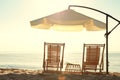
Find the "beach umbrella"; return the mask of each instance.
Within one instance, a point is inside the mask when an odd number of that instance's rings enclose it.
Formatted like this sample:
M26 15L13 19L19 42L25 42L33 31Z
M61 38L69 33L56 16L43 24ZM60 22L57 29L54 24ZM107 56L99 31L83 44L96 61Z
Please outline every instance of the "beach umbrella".
M52 14L38 19L31 21L30 22L31 26L35 28L42 29L52 29L58 31L80 31L84 28L89 31L95 31L104 30L106 28L106 24L100 21L93 18L89 17L85 15L70 9L66 9L68 10L63 10L63 11Z

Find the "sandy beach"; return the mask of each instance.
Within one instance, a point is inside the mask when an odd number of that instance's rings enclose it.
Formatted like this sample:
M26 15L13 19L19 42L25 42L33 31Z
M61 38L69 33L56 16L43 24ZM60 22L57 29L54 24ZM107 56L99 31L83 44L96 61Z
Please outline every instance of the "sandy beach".
M84 75L86 74L83 75L79 74L62 74L64 73L60 74L46 73L43 74L41 70L30 70L16 69L0 69L0 80L120 80L120 73L116 72L108 74L110 75L101 74L103 75L88 74Z

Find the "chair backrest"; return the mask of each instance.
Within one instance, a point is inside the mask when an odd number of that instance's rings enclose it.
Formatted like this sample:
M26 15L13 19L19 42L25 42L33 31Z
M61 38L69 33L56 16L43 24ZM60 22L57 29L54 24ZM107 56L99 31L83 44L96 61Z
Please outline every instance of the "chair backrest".
M44 42L44 52L43 65L44 71L46 71L50 68L52 70L56 69L55 70L57 69L57 72L60 68L60 71L63 67L64 50L65 44L66 43L52 43Z
M98 64L100 53L100 48L97 46L91 46L87 47L86 62L93 62L97 64Z
M103 56L105 44L84 44L84 48L82 49L84 49L83 53L83 57L84 61L88 63L89 64L91 64L98 65L101 60L102 56ZM85 58L85 56L86 56L86 57Z
M51 62L59 62L60 60L60 55L61 49L60 45L55 45L51 44L49 45L48 46L48 50L47 59Z

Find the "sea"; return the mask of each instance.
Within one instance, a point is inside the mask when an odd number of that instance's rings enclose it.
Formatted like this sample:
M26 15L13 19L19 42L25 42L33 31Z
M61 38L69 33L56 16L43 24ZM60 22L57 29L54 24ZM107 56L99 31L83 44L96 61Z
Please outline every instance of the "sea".
M0 55L0 68L4 68L7 69L5 68L9 69L13 68L18 69L38 70L42 70L43 68L42 69L43 63L43 53L34 53L36 54L32 53L9 53L1 52ZM109 58L108 56L109 61L109 65L108 70L111 72L120 72L120 53L116 52L118 53L112 53L114 52L110 53L109 54ZM74 53L66 53L64 56L64 66L63 70L65 69L66 63L73 63L80 64L82 67L82 53L77 53L78 52ZM104 59L104 71L106 71L106 65L105 67L106 63L106 59Z

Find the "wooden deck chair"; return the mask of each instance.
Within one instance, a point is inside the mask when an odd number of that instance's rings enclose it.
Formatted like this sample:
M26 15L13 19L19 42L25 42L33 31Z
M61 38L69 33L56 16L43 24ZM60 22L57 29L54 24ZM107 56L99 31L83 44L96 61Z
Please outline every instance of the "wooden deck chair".
M83 49L83 57L82 66L82 70L83 74L85 72L91 72L91 70L96 72L98 69L100 73L103 69L104 65L104 52L105 44L84 44Z
M64 52L65 43L50 43L44 42L44 52L43 67L44 71L42 72L61 72L62 68L63 68L63 64Z

